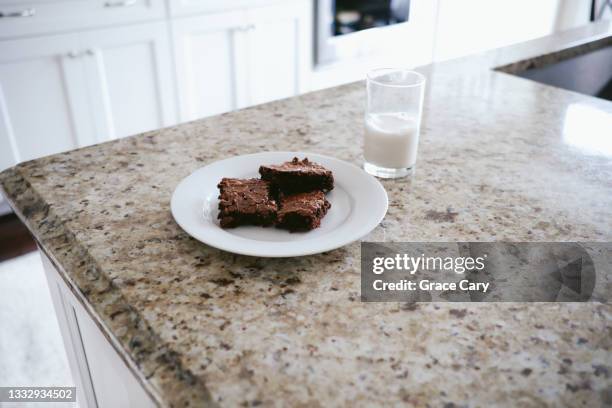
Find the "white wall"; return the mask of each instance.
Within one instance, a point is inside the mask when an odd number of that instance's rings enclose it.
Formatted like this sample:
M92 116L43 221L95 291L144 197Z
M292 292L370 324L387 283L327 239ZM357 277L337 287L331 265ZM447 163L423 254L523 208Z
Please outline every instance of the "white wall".
M439 0L439 4L434 54L434 61L440 61L480 52L548 35L555 32L589 23L590 0Z
M434 52L434 61L445 60L483 51L545 35L551 33L554 29L557 12L558 0L516 0L512 1L496 0L439 0L439 6L436 38Z

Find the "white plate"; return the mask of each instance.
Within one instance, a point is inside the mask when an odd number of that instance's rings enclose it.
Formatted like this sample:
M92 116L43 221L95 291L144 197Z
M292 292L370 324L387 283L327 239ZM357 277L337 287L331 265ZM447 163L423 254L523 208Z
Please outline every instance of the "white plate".
M361 238L366 235L378 225L385 216L388 206L388 200L386 192L378 180L353 165L334 158L312 153L294 152L268 152L235 157L216 162L199 169L181 181L175 190L171 202L171 210L175 220L186 232L196 239L211 246L227 251L239 254L263 257L288 257L314 254L338 248ZM272 227L247 226L230 229L222 229L217 219L218 211L218 190L217 185L223 177L240 178L259 177L258 170L260 165L281 163L295 157L302 158L307 157L331 170L335 180L335 188L326 195L332 206L318 228L308 232L292 233Z

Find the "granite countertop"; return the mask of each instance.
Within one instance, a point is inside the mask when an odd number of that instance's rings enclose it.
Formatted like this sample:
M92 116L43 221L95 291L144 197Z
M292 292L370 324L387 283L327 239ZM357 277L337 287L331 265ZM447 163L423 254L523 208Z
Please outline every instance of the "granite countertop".
M319 255L288 259L263 259L229 254L194 241L175 224L169 209L170 196L179 181L199 167L223 158L260 151L301 150L326 154L360 165L364 83L354 83L20 164L0 174L0 183L10 202L100 327L117 340L118 351L138 367L137 377L161 406L220 405L366 406L388 404L403 404L442 406L539 405L596 406L612 404L612 305L596 303L570 304L360 303L359 243ZM612 103L519 78L493 69L610 36L612 24L599 23L569 32L459 60L435 64L420 69L428 78L418 169L413 180L383 181L391 203L384 221L365 239L385 241L413 240L612 241L612 156L609 139L592 137L611 121Z

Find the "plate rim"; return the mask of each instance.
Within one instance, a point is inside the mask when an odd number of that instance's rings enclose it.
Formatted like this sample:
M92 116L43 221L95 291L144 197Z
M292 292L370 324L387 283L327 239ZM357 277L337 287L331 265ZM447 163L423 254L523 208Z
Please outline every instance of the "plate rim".
M388 212L389 202L388 195L385 188L378 179L367 173L360 167L347 161L331 156L312 152L294 151L266 151L233 156L214 161L196 169L186 176L182 178L173 191L170 204L172 216L174 220L180 228L192 238L209 246L230 253L241 255L266 258L286 258L313 255L334 250L359 240L376 228L382 221ZM368 223L363 223L363 226L357 230L356 234L347 238L339 238L335 244L323 248L310 245L310 249L290 252L284 252L280 254L271 253L262 253L255 250L243 249L243 247L237 248L227 245L222 242L212 242L212 240L203 240L193 235L181 222L176 215L177 209L177 193L182 185L191 177L196 173L208 167L221 165L225 162L229 162L243 158L270 155L270 154L279 155L313 157L313 162L318 157L328 160L339 162L353 168L362 175L374 182L373 185L379 190L382 201L382 208L380 213ZM249 239L247 238L238 237L244 239ZM262 241L252 240L256 242Z

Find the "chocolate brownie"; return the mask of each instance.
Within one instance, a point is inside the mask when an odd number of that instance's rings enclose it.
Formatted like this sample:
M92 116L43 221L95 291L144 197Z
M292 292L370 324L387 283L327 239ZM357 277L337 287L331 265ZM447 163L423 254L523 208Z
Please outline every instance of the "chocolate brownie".
M309 161L308 158L300 160L296 157L292 160L279 165L260 165L259 172L263 179L271 182L276 186L284 193L290 193L307 192L315 190L328 191L332 190L334 186L334 180L332 172L319 164Z
M321 220L326 214L331 205L326 199L323 191L316 191L286 195L281 194L280 199L280 208L278 212L277 227L287 229L292 232L299 231L308 231L316 228L320 226Z
M276 219L277 211L277 204L271 195L271 186L269 182L259 179L243 179L223 178L218 185L220 191L219 202L219 216L221 228L231 228L243 225L255 225L268 226L273 225Z

